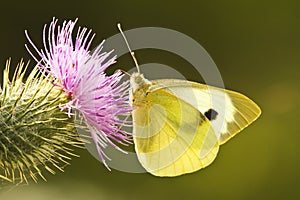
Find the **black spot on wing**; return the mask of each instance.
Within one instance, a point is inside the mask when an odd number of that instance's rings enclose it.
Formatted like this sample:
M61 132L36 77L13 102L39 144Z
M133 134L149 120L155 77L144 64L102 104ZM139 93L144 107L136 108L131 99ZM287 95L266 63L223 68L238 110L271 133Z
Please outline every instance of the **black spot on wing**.
M208 119L211 121L216 119L216 118L218 114L218 112L213 109L209 109L209 110L204 113L204 114L207 118Z

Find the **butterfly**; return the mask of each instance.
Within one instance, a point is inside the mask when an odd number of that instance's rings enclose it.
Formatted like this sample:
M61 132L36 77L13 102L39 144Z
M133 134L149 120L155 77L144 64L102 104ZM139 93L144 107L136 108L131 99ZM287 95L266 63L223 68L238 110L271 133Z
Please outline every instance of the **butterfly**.
M166 177L171 177L194 172L207 166L212 163L218 153L219 147L254 121L260 116L261 112L260 108L251 100L242 94L236 92L185 80L173 79L148 80L141 73L136 58L131 50L119 23L118 25L119 29L135 62L137 68L137 72L132 74L130 78L131 91L130 92L130 101L133 108L132 114L133 126L133 137L136 153L139 161L144 168L150 173L156 176Z

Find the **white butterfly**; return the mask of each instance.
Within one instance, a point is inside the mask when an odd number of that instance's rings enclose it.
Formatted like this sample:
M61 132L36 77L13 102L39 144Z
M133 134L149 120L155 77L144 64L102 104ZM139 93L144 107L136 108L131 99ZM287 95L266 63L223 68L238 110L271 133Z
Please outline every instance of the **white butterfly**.
M224 143L258 118L261 113L260 108L251 100L245 96L239 93L194 82L176 79L165 79L150 81L145 78L140 72L136 59L128 44L119 24L118 25L136 65L138 72L132 74L130 78L131 89L131 104L134 109L132 113L133 123L133 133L136 153L140 162L145 169L152 174L158 176L176 176L196 171L207 166L215 159L220 145Z

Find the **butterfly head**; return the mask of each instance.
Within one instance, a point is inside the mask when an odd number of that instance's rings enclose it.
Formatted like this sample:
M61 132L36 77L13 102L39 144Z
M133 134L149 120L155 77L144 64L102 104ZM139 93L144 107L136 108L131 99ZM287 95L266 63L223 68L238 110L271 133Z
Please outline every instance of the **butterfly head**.
M140 72L136 72L132 74L130 78L130 84L132 88L132 91L135 91L136 89L148 84L152 83L151 82L145 78L144 79L144 75L139 73Z

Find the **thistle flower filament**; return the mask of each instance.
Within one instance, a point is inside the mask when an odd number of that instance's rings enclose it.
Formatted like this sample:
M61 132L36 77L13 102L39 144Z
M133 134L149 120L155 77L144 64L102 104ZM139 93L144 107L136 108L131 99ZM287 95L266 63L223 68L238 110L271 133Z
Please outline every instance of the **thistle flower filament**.
M106 156L102 150L109 144L122 151L115 143L126 144L131 141L131 135L120 128L124 123L121 118L130 114L129 98L128 94L129 82L120 82L123 75L121 71L117 71L113 75L109 76L105 74L105 70L111 65L115 63L116 56L111 56L112 52L102 52L103 47L103 43L96 48L92 53L88 50L95 35L85 28L79 28L74 42L72 38L72 34L77 20L73 21L63 22L62 26L57 25L57 20L53 19L48 29L44 26L43 37L44 49L40 50L33 44L26 31L26 36L38 55L37 57L31 52L28 46L25 46L29 52L38 63L42 73L53 78L52 84L62 90L69 97L70 101L61 105L62 110L67 110L70 117L75 110L80 113L89 129L101 160L108 167L105 161Z

